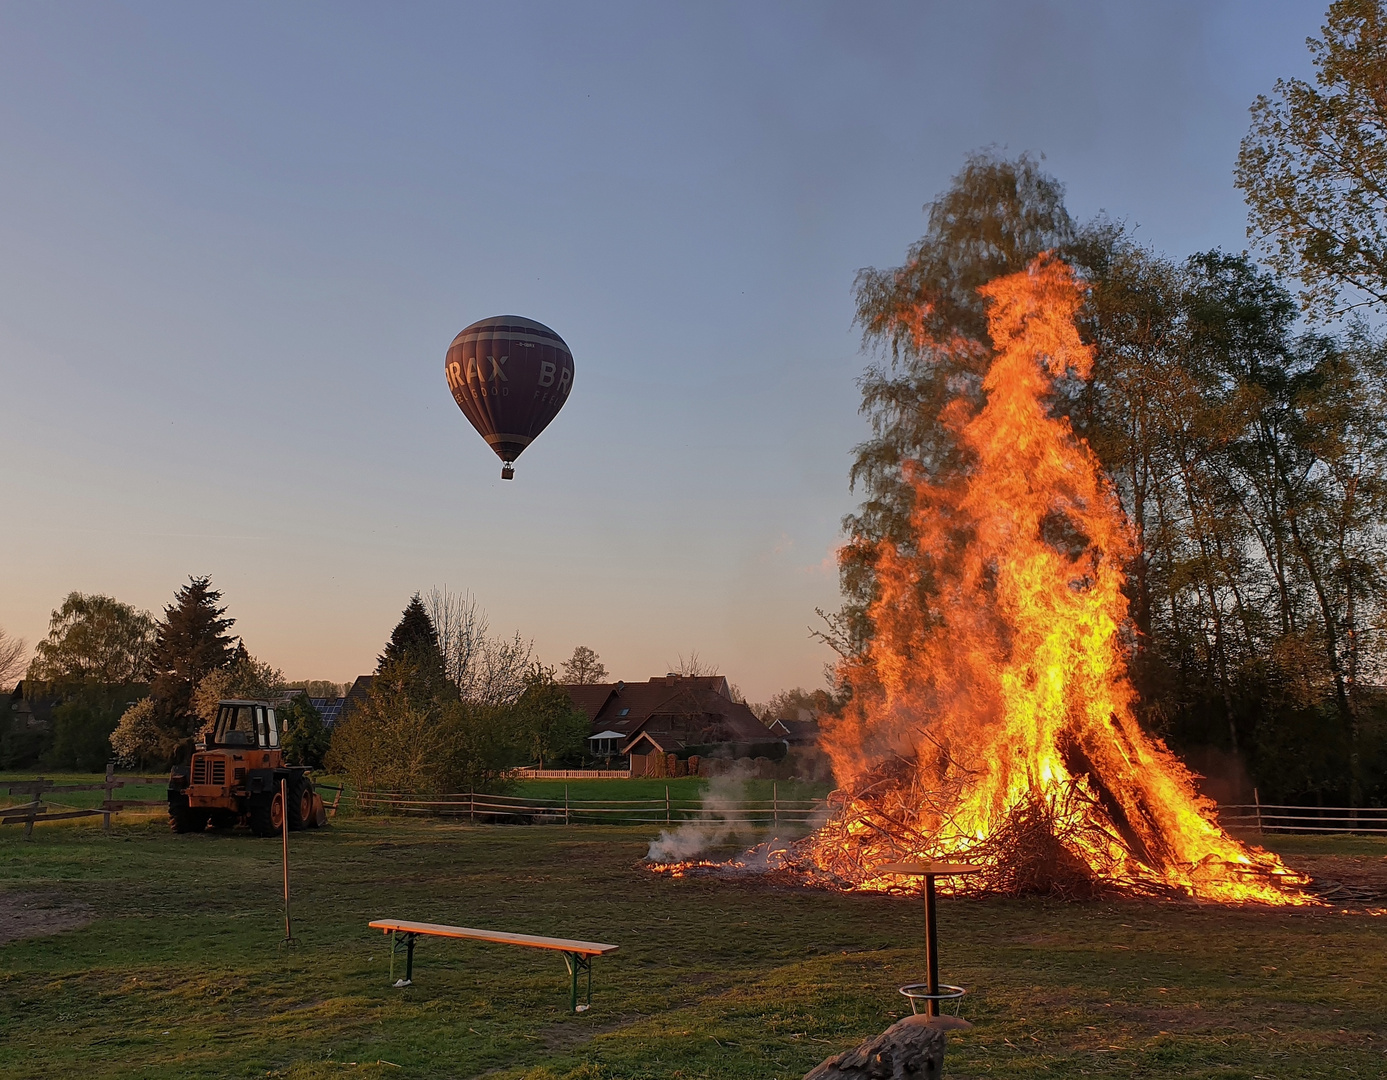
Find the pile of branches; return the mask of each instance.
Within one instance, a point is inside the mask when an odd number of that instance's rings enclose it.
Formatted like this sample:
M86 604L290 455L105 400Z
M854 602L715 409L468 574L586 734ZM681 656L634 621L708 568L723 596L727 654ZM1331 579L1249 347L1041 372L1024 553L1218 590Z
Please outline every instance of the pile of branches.
M1091 798L1074 783L1050 799L1037 797L1014 808L1003 822L981 841L969 838L950 816L963 794L960 781L930 784L914 764L901 759L876 771L852 791L839 790L830 797L833 812L818 832L792 845L781 855L779 868L812 883L834 888L881 887L880 867L889 862L920 861L965 862L983 867L978 873L940 883L942 889L962 894L1041 895L1077 900L1115 893L1116 866L1096 866L1078 853L1126 848L1114 834L1101 827L1101 815L1086 811L1097 809ZM917 888L915 882L903 879L900 885L887 885L888 890Z

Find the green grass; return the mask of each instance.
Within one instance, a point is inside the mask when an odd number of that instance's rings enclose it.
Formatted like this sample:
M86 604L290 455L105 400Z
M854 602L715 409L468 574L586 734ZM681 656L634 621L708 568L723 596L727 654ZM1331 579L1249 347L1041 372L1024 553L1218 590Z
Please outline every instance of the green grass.
M823 1058L879 1031L905 1011L896 986L922 977L918 902L768 887L764 882L665 878L640 866L652 828L468 826L415 820L344 818L328 830L292 836L298 950L280 950L279 844L242 834L173 836L159 823L39 828L29 844L14 827L0 832L0 891L31 904L66 899L86 905L93 920L84 928L0 945L0 1077L472 1077L585 1080L797 1077ZM977 1026L950 1041L945 1074L952 1077L1375 1078L1387 1070L1387 918L1329 912L1245 910L1183 905L944 899L939 913L943 976L972 988L962 1012ZM618 942L621 952L596 960L594 1010L569 1017L562 964L552 953L460 942L423 942L417 951L414 988L389 989L386 943L364 924L383 915ZM1382 841L1293 839L1283 846L1307 855L1334 851L1373 862L1387 857Z
M74 773L38 770L19 772L0 772L0 789L13 782L30 781L41 776L60 785L89 785L102 783L105 773ZM67 808L82 809L101 806L105 792L97 790L81 792L60 792L43 796L43 804L58 810ZM167 783L161 780L158 784L129 785L114 790L112 798L139 800L165 799L167 793ZM0 792L0 806L22 804L30 801L29 795L7 795ZM158 770L149 774L116 774L116 779L125 779L132 775L158 775Z

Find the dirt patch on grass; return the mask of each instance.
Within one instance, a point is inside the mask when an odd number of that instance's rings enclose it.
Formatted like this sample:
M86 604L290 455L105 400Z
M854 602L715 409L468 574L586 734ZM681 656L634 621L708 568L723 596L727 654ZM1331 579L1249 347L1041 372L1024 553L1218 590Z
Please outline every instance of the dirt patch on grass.
M1292 868L1308 874L1318 880L1334 880L1349 885L1378 889L1387 897L1387 857L1367 855L1306 855L1293 854L1283 856L1283 860Z
M88 906L57 893L45 891L0 891L0 944L25 938L48 936L81 928L95 919L95 912Z

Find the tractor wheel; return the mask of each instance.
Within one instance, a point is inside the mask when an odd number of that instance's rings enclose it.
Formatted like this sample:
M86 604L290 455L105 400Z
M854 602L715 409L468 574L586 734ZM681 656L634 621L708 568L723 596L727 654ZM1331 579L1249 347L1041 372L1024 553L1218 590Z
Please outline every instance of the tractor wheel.
M300 830L310 826L314 816L314 794L311 783L300 773L287 783L289 818L289 826L291 830Z
M250 804L250 826L253 833L258 836L273 836L280 833L283 825L284 815L283 801L278 792L266 793L257 797Z
M192 820L192 813L189 806L187 795L181 792L176 794L171 793L168 798L169 806L169 822L171 830L175 833L186 833L194 831L195 826Z

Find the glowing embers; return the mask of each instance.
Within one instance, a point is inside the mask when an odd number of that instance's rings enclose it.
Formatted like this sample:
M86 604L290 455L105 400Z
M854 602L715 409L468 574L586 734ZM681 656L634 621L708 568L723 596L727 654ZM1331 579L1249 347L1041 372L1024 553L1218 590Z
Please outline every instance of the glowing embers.
M961 398L945 413L968 463L948 479L933 481L906 465L915 492L912 545L883 544L874 551L879 593L869 612L875 635L865 653L839 667L853 697L843 717L825 724L824 742L841 785L833 815L820 830L782 855L783 867L836 887L887 889L904 885L874 872L885 862L963 858L987 868L958 889L1082 896L1110 890L1181 894L1205 900L1305 903L1304 878L1287 870L1274 855L1248 849L1222 831L1184 766L1135 722L1125 659L1128 627L1122 563L1133 551L1126 522L1093 453L1048 406L1058 378L1087 379L1093 359L1074 326L1082 291L1064 264L1043 256L1026 270L985 286L995 357L982 383L987 403L976 412Z

